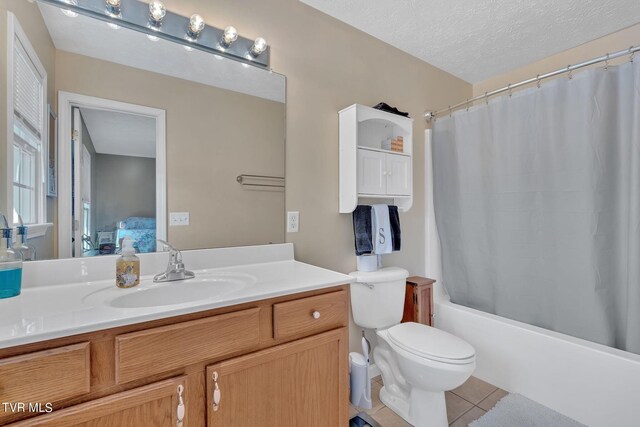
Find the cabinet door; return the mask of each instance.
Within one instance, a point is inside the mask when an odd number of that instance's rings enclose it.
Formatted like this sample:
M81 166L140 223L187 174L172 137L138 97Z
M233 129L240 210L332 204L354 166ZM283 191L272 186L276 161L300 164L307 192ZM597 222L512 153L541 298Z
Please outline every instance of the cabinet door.
M10 425L16 427L34 427L38 426L55 427L151 427L176 427L187 426L184 408L181 404L187 400L185 376L155 383L88 402Z
M348 399L347 328L342 328L213 365L207 368L207 398L208 426L213 427L272 427L295 426L335 427L348 425Z
M357 177L358 193L364 194L381 195L386 194L386 185L385 154L380 152L372 151L364 149L358 149L357 158Z
M411 195L411 157L402 155L386 154L386 169L387 173L386 194L393 195Z

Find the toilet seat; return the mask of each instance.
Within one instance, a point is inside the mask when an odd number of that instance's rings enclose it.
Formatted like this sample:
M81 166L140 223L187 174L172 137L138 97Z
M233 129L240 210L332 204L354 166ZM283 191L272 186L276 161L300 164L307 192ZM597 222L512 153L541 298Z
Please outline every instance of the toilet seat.
M425 325L411 322L398 324L392 327L387 330L387 336L392 344L414 355L427 359L439 362L451 364L466 364L475 362L475 351L473 347L463 340L453 335L441 330Z

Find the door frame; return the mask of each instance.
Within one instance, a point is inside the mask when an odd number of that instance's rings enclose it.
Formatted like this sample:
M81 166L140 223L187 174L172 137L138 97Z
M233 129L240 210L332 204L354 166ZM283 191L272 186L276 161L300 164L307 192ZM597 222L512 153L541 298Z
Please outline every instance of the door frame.
M70 258L72 253L72 245L71 238L65 240L64 236L71 236L73 232L71 210L72 204L71 200L72 194L71 161L72 113L72 107L94 109L139 115L155 119L156 127L156 238L166 240L167 234L167 195L166 172L166 114L165 110L63 91L58 91L58 107L59 121L58 136L59 146L58 150L59 168L58 177L59 181L58 198L58 237L58 258Z

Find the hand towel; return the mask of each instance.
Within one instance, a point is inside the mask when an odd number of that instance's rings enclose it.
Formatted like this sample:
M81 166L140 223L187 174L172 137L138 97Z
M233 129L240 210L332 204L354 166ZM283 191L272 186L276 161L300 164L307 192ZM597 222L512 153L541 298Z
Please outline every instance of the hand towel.
M392 242L393 251L401 251L401 232L399 216L398 207L393 205L389 205L389 215L391 228Z
M371 206L372 212L371 216L373 241L373 252L376 254L387 254L392 252L393 247L392 243L391 230L388 205L382 204L376 204Z
M372 211L371 206L363 205L358 205L353 212L353 224L355 240L355 251L357 256L373 253L372 226L371 222L372 218Z

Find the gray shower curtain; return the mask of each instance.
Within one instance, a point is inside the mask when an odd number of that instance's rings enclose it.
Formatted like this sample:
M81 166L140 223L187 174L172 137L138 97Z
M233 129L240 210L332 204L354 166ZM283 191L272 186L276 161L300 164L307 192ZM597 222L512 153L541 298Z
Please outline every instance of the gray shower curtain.
M453 302L581 338L640 354L640 60L615 67L594 69L545 83L539 88L527 89L436 121L433 128L434 205L442 253L443 281Z

